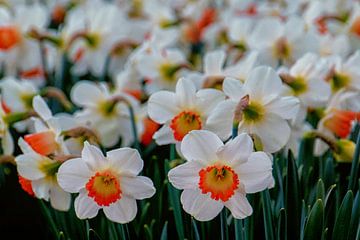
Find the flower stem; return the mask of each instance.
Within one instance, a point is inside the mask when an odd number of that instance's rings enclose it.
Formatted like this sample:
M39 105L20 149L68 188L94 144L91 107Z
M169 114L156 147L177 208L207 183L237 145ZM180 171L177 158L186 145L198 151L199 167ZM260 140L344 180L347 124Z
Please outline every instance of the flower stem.
M229 238L228 234L227 217L227 213L225 208L221 211L220 216L221 232L221 240L228 240Z
M138 136L136 124L135 116L133 108L129 103L128 105L130 116L131 124L134 140L134 146L140 153L141 155L140 143L139 145Z

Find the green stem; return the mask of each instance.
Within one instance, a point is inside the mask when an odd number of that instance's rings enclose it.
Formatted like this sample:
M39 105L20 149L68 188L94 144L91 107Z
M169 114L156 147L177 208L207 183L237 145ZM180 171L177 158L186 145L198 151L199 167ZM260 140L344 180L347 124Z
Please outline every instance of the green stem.
M111 62L112 56L111 58L111 54L108 54L108 55L105 60L102 76L101 75L100 81L105 82L106 82L109 68Z
M355 151L352 162L350 177L348 186L348 190L353 190L355 193L356 187L356 183L358 178L358 174L360 162L360 133L358 133L356 145Z
M228 232L227 219L227 215L226 208L225 208L221 211L220 216L221 232L221 240L228 240L229 237Z
M140 143L139 145L138 136L136 123L135 116L133 108L129 103L128 105L130 116L131 124L134 140L134 146L139 152L141 155Z

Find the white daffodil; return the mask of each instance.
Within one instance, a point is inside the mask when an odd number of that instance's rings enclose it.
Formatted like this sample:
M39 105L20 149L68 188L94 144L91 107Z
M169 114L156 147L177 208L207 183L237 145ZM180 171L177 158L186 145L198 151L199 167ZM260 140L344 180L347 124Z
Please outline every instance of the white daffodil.
M264 151L272 153L281 149L288 141L290 134L290 129L287 121L295 117L299 108L299 101L296 97L288 96L285 97L281 95L283 86L281 80L274 70L268 67L257 67L251 72L249 77L243 85L239 80L226 78L223 84L223 90L229 98L223 102L219 104L207 120L208 129L218 134L222 139L226 139L230 136L234 121L234 115L236 111L240 110L240 116L237 116L238 128L239 133L244 132L251 134L258 138L261 142Z
M181 151L187 162L170 170L168 174L169 180L176 188L184 190L181 195L181 202L184 210L196 219L200 221L208 221L216 217L220 212L224 206L230 210L234 218L241 219L245 218L251 215L253 210L246 197L246 193L253 193L258 192L273 186L274 182L272 175L272 161L266 152L253 152L253 143L251 138L246 134L242 134L224 144L214 133L204 130L193 130L184 139L181 146Z
M289 94L298 97L304 107L310 107L315 108L324 106L327 102L330 96L331 92L330 86L325 80L327 74L329 70L328 64L324 59L320 59L316 54L311 53L307 53L302 57L296 61L296 62L290 69L288 74L284 73L280 75L288 87Z
M86 142L80 158L71 159L65 162L60 166L57 178L60 185L63 189L71 193L80 193L75 200L75 211L77 216L81 219L91 218L95 217L101 208L104 212L106 217L112 221L122 223L126 223L131 221L135 218L137 211L136 199L142 199L149 198L154 195L155 189L152 182L149 178L142 176L137 176L143 168L143 162L139 154L135 149L127 148L121 148L106 152L106 158L98 148Z
M339 56L333 56L328 59L332 68L332 73L329 75L328 80L333 92L335 92L343 88L350 89L348 90L355 89L360 90L360 71L359 67L360 63L360 49L354 53L344 62Z
M173 143L180 143L183 138L192 130L207 129L206 119L217 104L224 100L224 96L222 92L214 89L202 89L197 92L193 82L189 79L181 78L177 83L175 92L165 91L160 91L152 94L148 102L148 114L151 119L160 124L164 124L161 129L154 134L154 138L158 145L163 145Z
M20 176L30 181L31 181L31 186L34 193L37 198L47 200L45 201L50 201L52 207L58 210L63 211L67 211L70 207L71 199L71 195L63 190L58 184L56 176L59 168L62 163L59 161L53 160L46 156L38 154L33 148L28 145L21 137L18 143L23 153L17 156L15 160L17 165L17 169Z
M134 140L129 110L129 105L134 108L135 112L138 104L137 100L129 95L124 93L112 93L105 84L98 84L88 81L81 81L74 85L71 92L71 100L77 105L83 108L83 109L75 113L76 118L83 124L95 130L98 134L100 138L100 142L106 147L110 147L115 145L121 137L123 146L129 146ZM141 122L137 122L137 126L140 133L142 131Z

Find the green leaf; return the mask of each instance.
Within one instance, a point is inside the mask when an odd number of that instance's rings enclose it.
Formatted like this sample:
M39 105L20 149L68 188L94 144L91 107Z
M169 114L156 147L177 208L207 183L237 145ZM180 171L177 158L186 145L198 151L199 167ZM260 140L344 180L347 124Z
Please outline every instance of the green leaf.
M162 229L160 240L166 240L168 239L167 234L167 230L168 232L167 227L168 229L167 225L168 227L168 222L166 221Z
M353 202L353 195L352 191L348 191L343 200L341 204L340 208L336 217L335 223L333 231L332 239L335 240L343 239L347 239L347 238L349 231L349 224L350 224Z
M322 199L318 199L315 203L310 212L310 214L306 223L304 233L304 238L302 239L309 240L313 240L311 239L317 240L321 239L323 231L324 208Z
M274 235L273 230L274 229L272 216L272 212L271 201L269 191L267 188L266 190L262 191L261 194L263 206L263 211L265 230L265 235L267 240L272 240L274 239Z
M295 160L290 150L288 156L288 161L286 181L286 205L285 203L287 215L287 239L299 239L300 235L300 220L299 216L301 215L300 201L301 201L299 189L299 180L297 171L297 167L295 163Z
M316 201L317 199L321 199L323 202L325 199L325 187L323 181L320 179L319 178L317 185Z
M355 151L354 156L352 162L350 177L348 186L348 190L352 190L355 191L356 189L356 182L358 178L359 167L360 163L360 132L357 137L357 139Z
M180 199L180 191L176 189L169 183L167 183L170 206L173 208L174 215L176 228L179 240L184 239L184 230L183 225L184 225L182 217L181 207L179 197ZM169 170L170 170L169 161L165 159L165 172L166 176Z
M356 239L357 230L360 226L360 191L358 191L355 197L352 212L350 224L348 240L354 239Z
M193 225L194 235L196 240L200 240L200 237L196 223L196 220L192 217L191 216L192 227Z
M287 239L287 235L286 218L286 211L283 207L282 209L280 209L278 220L277 229L277 235L276 239L279 240L285 240Z
M335 175L334 160L332 156L329 156L326 160L325 165L324 174L324 182L326 187L328 187L333 184L335 183Z

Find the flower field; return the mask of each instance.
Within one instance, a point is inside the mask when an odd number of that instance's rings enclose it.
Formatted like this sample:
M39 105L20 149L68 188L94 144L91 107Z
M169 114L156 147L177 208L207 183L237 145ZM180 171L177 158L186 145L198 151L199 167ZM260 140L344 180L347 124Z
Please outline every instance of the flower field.
M278 240L356 240L360 239L360 2L355 0L198 0L0 0L0 205L0 239L47 239L68 240L73 239L96 240L165 239Z

